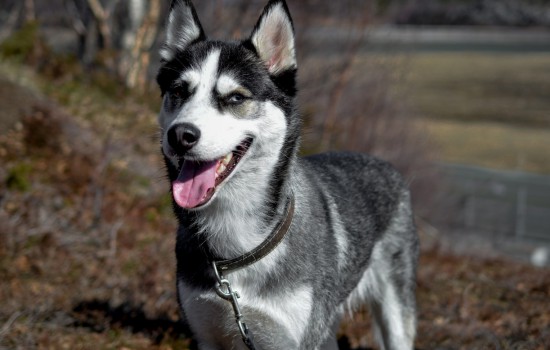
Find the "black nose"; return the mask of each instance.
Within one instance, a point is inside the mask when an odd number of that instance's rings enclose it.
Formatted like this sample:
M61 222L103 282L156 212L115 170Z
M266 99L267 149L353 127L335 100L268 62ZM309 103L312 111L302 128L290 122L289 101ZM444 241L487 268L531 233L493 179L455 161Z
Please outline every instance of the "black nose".
M173 126L169 129L167 135L168 143L177 155L182 155L186 152L190 150L193 146L197 144L200 138L200 131L197 127L192 124L188 123L181 123Z

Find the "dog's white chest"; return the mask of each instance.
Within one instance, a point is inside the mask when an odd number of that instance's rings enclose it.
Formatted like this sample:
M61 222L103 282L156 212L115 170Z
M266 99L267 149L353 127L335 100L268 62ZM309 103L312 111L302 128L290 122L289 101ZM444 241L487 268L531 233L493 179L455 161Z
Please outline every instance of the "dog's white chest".
M274 346L283 344L285 349L297 349L303 338L312 310L313 294L310 286L302 286L293 290L273 292L262 296L258 291L256 286L247 286L236 282L232 287L240 295L239 304L244 317L243 320L251 331L256 342ZM217 295L213 289L207 292L191 288L181 281L178 286L180 300L188 321L199 341L206 349L210 347L240 349L243 345L231 304Z

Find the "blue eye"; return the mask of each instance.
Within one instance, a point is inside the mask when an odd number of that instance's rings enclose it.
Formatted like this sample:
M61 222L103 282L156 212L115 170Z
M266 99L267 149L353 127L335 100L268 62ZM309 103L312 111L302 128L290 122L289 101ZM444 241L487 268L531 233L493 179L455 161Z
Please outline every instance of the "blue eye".
M233 93L226 98L226 100L228 103L237 105L242 103L245 101L246 97L243 95L239 93Z

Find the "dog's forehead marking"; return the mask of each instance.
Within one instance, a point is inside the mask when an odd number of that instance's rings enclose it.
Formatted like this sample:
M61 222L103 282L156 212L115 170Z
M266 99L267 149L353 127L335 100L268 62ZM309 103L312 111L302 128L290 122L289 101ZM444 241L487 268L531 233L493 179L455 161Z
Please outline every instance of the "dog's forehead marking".
M200 81L200 71L196 69L190 69L181 74L181 80L182 80L188 83L190 89L195 89L198 85Z
M220 49L216 49L211 51L201 63L192 67L181 74L181 79L189 84L190 89L196 89L197 95L204 97L215 85L217 80L220 53Z
M240 88L242 88L242 85L232 76L226 73L222 73L217 82L216 87L217 92L221 94L221 95L225 95L230 93Z

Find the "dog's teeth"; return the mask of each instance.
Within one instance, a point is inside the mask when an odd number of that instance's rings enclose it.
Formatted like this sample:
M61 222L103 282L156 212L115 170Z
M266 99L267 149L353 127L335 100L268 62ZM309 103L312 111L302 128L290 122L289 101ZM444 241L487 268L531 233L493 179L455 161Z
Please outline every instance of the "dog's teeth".
M222 164L226 166L228 165L232 158L233 157L233 153L231 152L227 154L222 160Z
M217 170L218 175L219 174L222 174L226 169L226 167L223 163L221 164L220 164Z

